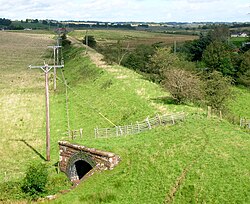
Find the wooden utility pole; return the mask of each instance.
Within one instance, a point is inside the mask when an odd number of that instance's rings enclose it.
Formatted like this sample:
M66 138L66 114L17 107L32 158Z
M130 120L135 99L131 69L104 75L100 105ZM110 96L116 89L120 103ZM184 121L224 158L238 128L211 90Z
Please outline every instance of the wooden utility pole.
M86 49L85 54L87 54L88 44L88 30L86 30L85 40L86 42L85 41L86 45Z
M48 46L48 48L53 48L54 60L54 67L57 65L59 65L59 48L62 47L58 45L56 46ZM54 91L56 91L56 68L54 68L54 77L53 81L54 87Z
M34 66L30 65L29 68L37 68L42 69L45 74L45 96L46 114L46 160L49 161L50 161L50 122L49 105L49 83L48 74L49 72L52 68L56 69L57 68L61 68L65 66L63 65L59 65L49 66L48 64L44 63L44 65L40 66Z
M176 39L174 42L174 54L176 54L176 47L177 49Z

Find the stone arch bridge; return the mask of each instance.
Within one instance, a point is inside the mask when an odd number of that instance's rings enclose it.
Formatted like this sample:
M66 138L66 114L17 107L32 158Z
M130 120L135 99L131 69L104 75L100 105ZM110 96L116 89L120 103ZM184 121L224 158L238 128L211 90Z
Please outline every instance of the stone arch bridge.
M111 170L118 164L120 160L119 156L113 153L86 147L81 145L73 144L66 141L59 141L59 164L60 170L66 174L72 182L77 183L82 179L92 175L95 171L102 170Z

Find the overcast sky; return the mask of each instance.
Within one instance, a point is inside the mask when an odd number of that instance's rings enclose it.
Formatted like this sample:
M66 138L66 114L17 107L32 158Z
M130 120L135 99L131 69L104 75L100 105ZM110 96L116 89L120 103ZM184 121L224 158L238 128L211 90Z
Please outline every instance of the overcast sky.
M132 21L155 22L167 22L171 21L186 22L215 21L232 22L250 22L250 0L53 0L0 0L0 18L5 18L23 20L27 18L38 19L72 20L85 20L108 21L116 22L117 21Z

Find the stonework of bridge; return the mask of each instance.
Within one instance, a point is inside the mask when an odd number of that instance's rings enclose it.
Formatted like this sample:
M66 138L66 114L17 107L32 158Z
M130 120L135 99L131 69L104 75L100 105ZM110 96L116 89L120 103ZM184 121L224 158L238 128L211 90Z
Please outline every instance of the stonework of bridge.
M120 160L119 156L113 153L86 147L81 145L73 144L66 141L59 141L59 149L60 153L59 160L59 164L60 170L66 174L73 183L79 183L83 179L92 175L95 171L106 170L111 170L118 164Z

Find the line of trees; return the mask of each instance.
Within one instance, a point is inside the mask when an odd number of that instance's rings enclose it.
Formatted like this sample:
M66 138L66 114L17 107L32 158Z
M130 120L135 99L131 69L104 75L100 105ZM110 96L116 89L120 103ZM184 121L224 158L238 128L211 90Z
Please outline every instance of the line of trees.
M12 23L11 20L3 18L0 18L0 25L4 26L8 26Z
M133 49L129 49L129 43L126 47L123 42L118 40L116 44L101 46L96 42L94 36L88 36L88 45L96 49L105 55L105 60L109 63L117 63L134 70L142 74L147 79L160 84L171 93L172 97L176 103L185 103L189 102L209 105L216 109L225 109L226 101L232 96L231 87L232 84L241 85L250 88L250 37L247 43L239 47L230 42L230 34L228 26L218 26L204 34L200 34L199 38L195 40L186 42L177 46L177 49L166 47L163 43L158 43L151 45L140 45ZM85 45L87 43L86 35L82 41Z
M219 26L210 31L206 34L201 34L197 40L190 41L180 45L176 51L172 48L163 47L161 44L149 45L141 45L125 56L121 64L143 74L148 79L161 84L165 88L169 91L176 103L181 103L192 102L205 104L217 109L223 109L228 98L232 96L231 87L231 83L243 85L250 88L250 47L247 47L248 43L239 49L229 41L229 29L225 26Z

